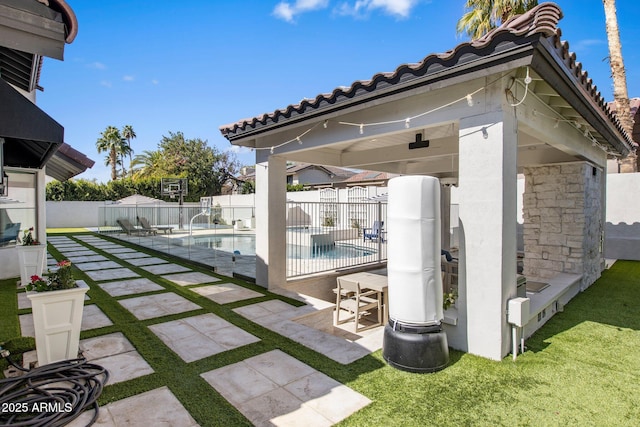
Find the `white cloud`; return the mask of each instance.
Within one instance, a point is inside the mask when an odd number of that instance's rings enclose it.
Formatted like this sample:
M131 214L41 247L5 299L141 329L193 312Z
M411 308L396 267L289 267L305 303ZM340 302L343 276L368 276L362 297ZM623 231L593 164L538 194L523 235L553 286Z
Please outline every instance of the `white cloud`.
M273 13L276 17L284 20L288 22L293 22L296 16L302 13L325 8L328 6L328 0L296 0L294 3L290 3L282 1L275 6Z
M353 3L346 2L339 5L336 9L337 13L344 15L350 15L356 17L361 17L377 9L381 9L384 13L401 18L407 18L410 14L411 11L421 0L358 0Z
M602 39L583 39L585 40L580 40L570 45L570 49L575 52L579 54L581 52L586 51L593 47L601 45L605 45L607 44L606 40Z
M106 69L106 65L100 62L97 61L87 64L87 67L95 69L102 70Z
M251 152L251 149L247 147L234 145L232 145L227 148L227 151L236 154L246 154Z
M156 79L152 79L151 82L152 84L157 85L159 84L159 81Z
M111 82L106 80L102 80L101 82L100 80L100 85L105 87L110 88L112 87L112 83Z
M125 81L130 82L134 81L135 79L135 77L130 75L124 75L122 79Z

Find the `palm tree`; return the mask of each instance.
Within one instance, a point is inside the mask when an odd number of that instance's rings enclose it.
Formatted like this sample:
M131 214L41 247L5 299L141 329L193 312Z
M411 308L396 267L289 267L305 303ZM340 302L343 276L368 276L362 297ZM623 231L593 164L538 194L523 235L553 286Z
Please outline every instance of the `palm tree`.
M113 182L117 179L117 167L120 162L117 157L122 151L124 143L124 139L121 137L120 132L115 126L108 126L101 134L100 138L96 142L96 146L98 153L107 152L108 154L108 160L106 163L111 166L111 178Z
M464 8L468 10L457 23L457 32L460 34L465 33L473 39L478 39L484 35L492 29L497 27L513 16L521 14L537 6L538 0L467 0Z
M605 14L606 30L608 40L609 54L609 60L613 84L613 94L616 107L616 113L625 131L632 136L633 126L633 118L630 111L630 102L628 97L625 68L624 67L618 26L617 21L615 0L603 0ZM636 172L638 168L636 154L631 153L627 158L622 161L621 168L621 172Z
M123 128L122 132L122 136L126 139L128 147L128 151L130 162L130 170L131 176L133 179L133 174L132 155L133 151L134 151L131 146L131 139L135 139L137 137L131 125L125 125Z
M136 155L133 159L132 165L135 169L135 174L136 178L140 177L141 178L145 177L158 176L158 177L164 175L164 165L166 161L162 152L156 150L152 151L145 150L142 154Z

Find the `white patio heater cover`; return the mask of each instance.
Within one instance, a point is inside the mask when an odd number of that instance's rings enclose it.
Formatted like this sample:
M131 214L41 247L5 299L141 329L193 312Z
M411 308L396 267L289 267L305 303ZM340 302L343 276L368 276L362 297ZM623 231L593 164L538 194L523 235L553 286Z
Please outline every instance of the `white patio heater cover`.
M426 176L403 176L390 179L387 217L388 245L388 273L389 315L391 322L396 321L412 325L421 325L426 326L439 324L443 318L443 302L441 268L440 211L440 184L437 178Z

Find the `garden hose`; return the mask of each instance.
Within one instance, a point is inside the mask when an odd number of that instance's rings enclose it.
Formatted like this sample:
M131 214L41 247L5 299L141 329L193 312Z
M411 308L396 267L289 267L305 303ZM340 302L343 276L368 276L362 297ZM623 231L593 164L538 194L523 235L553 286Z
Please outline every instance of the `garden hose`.
M0 353L12 366L25 372L22 376L0 380L0 426L45 426L50 427L63 426L79 416L86 409L94 409L94 415L87 425L91 425L97 420L99 408L97 401L108 378L108 373L106 369L98 365L89 363L83 358L65 360L38 367L30 370L20 367L11 360L7 351L3 349Z

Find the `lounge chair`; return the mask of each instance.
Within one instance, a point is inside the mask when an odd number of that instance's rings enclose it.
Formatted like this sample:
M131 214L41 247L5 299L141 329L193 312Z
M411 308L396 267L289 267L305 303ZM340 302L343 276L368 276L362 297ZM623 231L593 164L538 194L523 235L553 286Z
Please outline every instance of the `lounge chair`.
M138 222L142 227L143 229L153 233L153 234L157 234L157 231L163 231L166 235L168 231L171 234L174 227L168 226L151 226L146 218L147 217L137 217L138 221Z
M9 245L13 241L17 241L18 236L21 230L20 229L21 223L7 223L3 231L0 235L0 246L5 246Z
M148 235L148 231L141 229L137 228L131 224L129 220L125 218L121 218L116 221L123 231L128 235Z
M384 221L374 221L371 228L362 228L363 234L363 241L377 239L381 239L382 242L384 242L384 233L386 233L382 230L383 224L384 226Z

